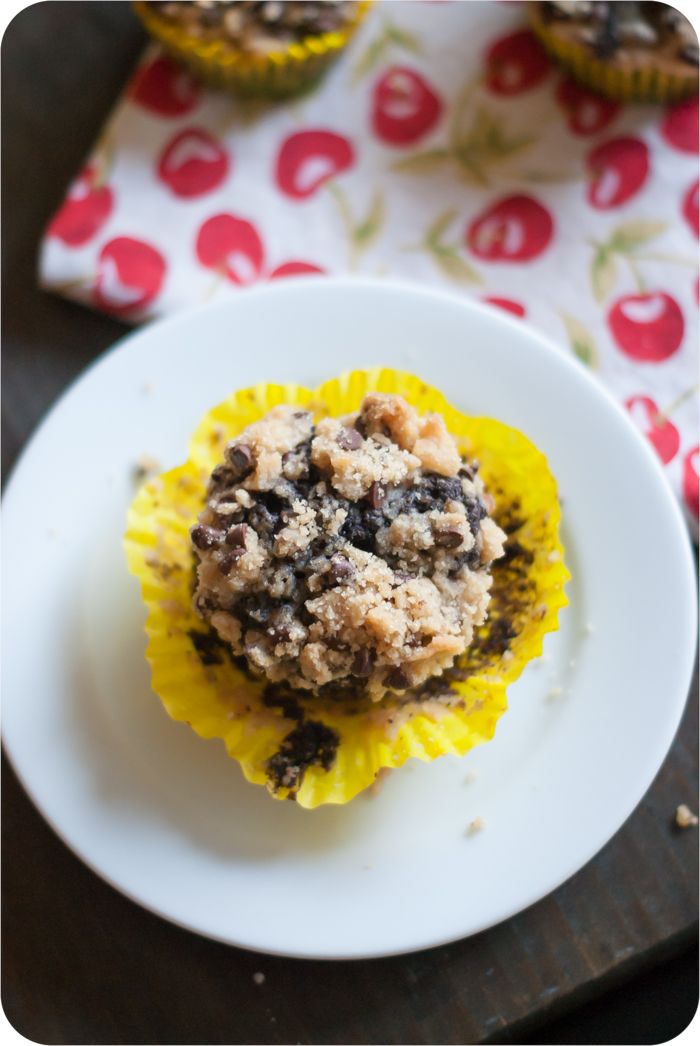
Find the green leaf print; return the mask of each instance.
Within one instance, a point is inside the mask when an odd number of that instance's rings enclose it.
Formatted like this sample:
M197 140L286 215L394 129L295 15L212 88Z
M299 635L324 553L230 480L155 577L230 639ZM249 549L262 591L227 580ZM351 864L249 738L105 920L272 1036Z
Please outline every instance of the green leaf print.
M560 316L565 327L573 352L581 362L592 369L597 368L597 349L592 335L582 323L570 314L562 312Z
M616 227L612 232L609 243L612 250L625 253L647 243L663 233L669 226L664 222L642 219L627 221Z
M465 284L483 284L483 279L475 268L458 255L455 249L443 248L434 249L431 253L434 260L437 265L445 275L455 282Z
M350 79L353 86L355 86L378 66L392 47L397 47L417 55L422 54L422 48L418 37L386 21L379 35L372 40L360 55L352 70Z

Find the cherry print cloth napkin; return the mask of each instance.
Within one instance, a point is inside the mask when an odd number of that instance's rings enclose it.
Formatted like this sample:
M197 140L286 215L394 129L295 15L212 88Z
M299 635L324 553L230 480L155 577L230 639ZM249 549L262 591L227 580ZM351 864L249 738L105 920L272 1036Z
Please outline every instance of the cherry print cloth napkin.
M698 513L697 349L698 321L698 100L665 107L622 106L591 94L554 69L525 24L520 4L489 2L415 2L377 3L347 51L315 93L276 107L241 102L203 89L155 48L148 50L93 151L45 233L39 275L42 286L135 322L235 293L253 283L315 272L395 276L438 285L492 304L532 323L601 376L652 443L692 522Z

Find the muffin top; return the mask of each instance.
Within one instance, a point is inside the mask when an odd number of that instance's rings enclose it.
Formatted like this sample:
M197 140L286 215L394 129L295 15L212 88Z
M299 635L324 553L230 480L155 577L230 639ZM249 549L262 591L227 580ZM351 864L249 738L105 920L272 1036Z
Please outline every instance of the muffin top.
M491 562L502 554L505 535L489 516L490 501L475 465L460 454L440 415L420 415L399 396L373 393L364 397L359 413L339 419L327 417L314 424L311 412L279 405L228 445L224 459L211 474L205 507L191 535L198 562L194 598L197 611L255 674L298 689L316 691L331 684L348 684L378 701L388 691L406 691L448 668L471 642L475 628L485 620L489 597Z
M657 2L630 2L626 0L607 2L600 0L546 0L539 5L541 20L549 25L550 30L561 35L568 34L578 42L589 46L595 57L621 63L658 61L673 62L694 69L698 68L698 39L692 25L685 16L670 5Z
M204 40L226 42L237 49L250 52L267 53L314 35L342 30L347 24L357 4L351 0L307 0L191 0L152 0L151 5L161 17L181 26L190 35Z

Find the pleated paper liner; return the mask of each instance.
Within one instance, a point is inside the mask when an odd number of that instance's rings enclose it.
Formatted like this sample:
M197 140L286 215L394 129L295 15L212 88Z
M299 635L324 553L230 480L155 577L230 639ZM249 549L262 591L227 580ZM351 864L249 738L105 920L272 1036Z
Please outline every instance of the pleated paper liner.
M190 68L198 78L215 87L227 89L243 97L277 99L291 96L311 88L321 77L345 47L364 18L374 0L361 0L354 9L346 24L341 30L309 36L297 42L266 53L254 53L241 50L225 39L204 41L192 35L182 26L160 15L151 3L135 0L132 6L149 33L162 44L167 52Z
M647 59L636 62L631 58L624 66L615 55L608 59L597 58L587 44L578 41L565 31L560 22L548 23L542 17L539 3L531 2L526 5L531 27L549 54L580 83L613 100L661 103L675 101L697 93L699 80L697 70L679 60L678 62L662 55L655 64L652 50Z
M125 543L130 570L139 578L148 613L146 626L153 687L172 718L186 722L203 738L221 738L249 781L266 786L276 798L293 798L304 807L346 802L373 783L380 769L398 767L411 757L429 761L446 753L460 755L493 737L498 719L506 711L506 688L541 651L545 634L558 628L558 612L568 602L563 588L568 578L559 537L560 510L555 483L545 458L523 434L495 420L463 416L436 390L412 375L389 368L348 372L312 391L298 385L260 384L237 392L208 412L192 436L187 463L143 485L130 508ZM496 498L495 520L510 534L505 558L494 563L490 615L467 653L449 673L429 681L417 692L388 696L376 705L356 694L349 696L334 691L317 695L300 694L253 679L195 613L192 606L194 558L188 533L203 506L208 475L222 459L225 444L278 403L310 408L317 418L354 412L368 391L401 393L419 412L439 411L464 451L479 459L486 488ZM299 747L312 762L298 780L282 785L275 772L277 756Z

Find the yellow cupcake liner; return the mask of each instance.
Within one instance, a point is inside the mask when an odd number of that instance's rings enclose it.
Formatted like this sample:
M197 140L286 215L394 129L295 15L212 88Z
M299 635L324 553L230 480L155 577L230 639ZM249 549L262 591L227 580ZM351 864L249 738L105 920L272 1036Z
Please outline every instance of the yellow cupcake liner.
M129 570L138 577L148 612L146 626L153 687L172 719L188 723L201 738L220 738L249 781L266 786L276 798L293 798L307 809L326 803L345 803L373 783L381 769L400 767L409 757L429 761L448 752L459 756L493 737L498 719L507 710L506 688L541 651L545 634L558 628L558 612L568 601L563 588L569 577L559 536L560 511L556 486L543 454L519 431L492 419L464 416L437 391L413 375L385 367L344 373L313 390L294 384L278 385L263 383L237 392L208 412L193 434L186 463L143 485L129 510L125 544ZM317 418L356 412L365 393L372 391L399 393L420 412L438 411L464 451L477 458L487 491L496 498L495 520L508 531L507 555L493 566L493 586L488 620L449 676L434 680L431 695L391 695L375 705L363 698L343 703L328 697L297 695L308 718L335 731L340 739L333 764L308 767L297 789L271 787L267 764L298 724L285 716L284 694L275 708L263 701L264 682L253 679L229 657L192 607L194 558L188 533L203 506L207 481L214 466L222 460L225 444L279 403L311 409Z
M324 73L347 44L369 10L373 0L360 0L343 30L313 35L274 51L262 54L241 51L225 40L202 40L191 35L181 26L163 17L147 1L135 0L132 6L148 32L176 59L187 65L200 79L213 86L229 90L246 97L276 99L292 96L311 87Z
M590 47L567 36L560 35L554 27L542 19L539 9L539 3L531 2L526 5L532 29L549 54L580 83L614 100L659 103L672 102L696 93L699 85L698 73L690 68L670 71L668 58L661 64L654 65L646 62L636 64L632 62L624 66L612 59L599 59L591 51Z

